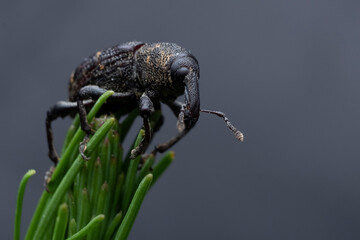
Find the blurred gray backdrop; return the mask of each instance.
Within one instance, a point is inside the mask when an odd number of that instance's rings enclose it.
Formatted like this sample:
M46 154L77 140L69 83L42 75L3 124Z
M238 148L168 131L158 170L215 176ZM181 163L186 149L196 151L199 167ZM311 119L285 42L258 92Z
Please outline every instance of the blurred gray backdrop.
M360 1L339 1L268 1L264 0L220 1L128 1L67 1L2 1L0 5L0 56L1 160L1 224L0 234L2 239L12 239L15 202L18 183L25 172L33 167L38 173L30 179L25 198L22 227L24 232L42 190L43 175L51 164L47 157L44 120L47 109L57 101L66 99L68 80L71 71L86 57L98 50L131 40L174 42L192 51L200 62L201 72L200 86L202 107L224 111L245 135L245 143L238 143L225 127L221 119L203 113L197 125L175 148L176 159L164 176L149 193L144 202L129 239L360 239L360 149L359 142L360 128L359 97L360 79ZM162 142L176 133L176 120L165 106L166 124L152 143ZM70 119L55 121L56 148L60 149ZM136 133L142 124L139 120L132 133Z

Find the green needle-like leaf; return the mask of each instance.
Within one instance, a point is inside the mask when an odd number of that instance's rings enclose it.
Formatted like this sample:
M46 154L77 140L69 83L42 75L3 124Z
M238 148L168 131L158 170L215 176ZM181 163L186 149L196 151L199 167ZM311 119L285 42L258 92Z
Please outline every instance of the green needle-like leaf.
M122 161L121 157L122 157L120 141L120 137L118 132L119 126L119 124L116 124L113 129L112 132L110 139L111 147L111 155L116 158L117 169L120 169L121 167ZM120 172L117 173L120 174Z
M99 198L99 194L101 187L103 183L103 177L102 175L103 173L100 158L97 158L95 163L94 170L94 175L92 179L92 184L90 189L92 189L91 196L91 202L93 206L97 206L97 203ZM94 216L96 213L96 207L94 207L92 211Z
M48 200L49 200L50 196L51 196L49 192L45 191L44 191L40 199L33 216L32 218L26 234L25 239L26 240L32 240L37 227Z
M67 200L69 209L69 217L70 219L74 219L74 221L77 215L76 206L75 202L74 197L71 190L69 191L68 192L68 196Z
M119 212L119 213L115 215L115 216L111 222L107 230L105 235L104 240L110 240L116 229L119 225L121 221L122 217L122 212Z
M41 218L37 229L34 236L34 239L42 239L45 233L46 228L46 224L53 218L55 213L53 208L60 204L62 197L70 187L74 180L77 174L83 165L84 161L80 155L79 155L60 183L53 196L48 203ZM101 127L90 140L87 145L87 149L85 154L90 155L98 145L104 138L107 133L115 123L115 118L109 118Z
M92 219L87 225L75 234L72 236L66 239L67 240L77 240L81 239L87 235L90 231L92 229L97 226L104 220L105 216L102 214L101 214Z
M90 204L88 192L86 188L85 188L80 192L82 192L79 203L78 207L79 211L78 212L77 229L79 230L86 225L86 224L89 220L91 215L90 212Z
M114 201L113 204L114 208L114 212L120 211L120 206L121 197L124 181L124 173L121 173L117 180L115 189L114 198L113 196Z
M84 222L79 221L80 217L80 215L84 214L83 210L80 208L84 207L86 210L85 201L84 191L86 191L86 201L90 201L89 198L89 194L87 188L87 163L89 162L85 162L76 178L74 185L75 186L73 187L77 186L76 190L74 187L74 193L77 193L75 197L76 201L76 205L79 210L77 213L77 218L76 218L78 225L79 230L81 227L85 226L81 224L85 224L89 221L88 220L87 218ZM89 202L88 205L90 206Z
M56 218L54 218L53 221L50 222L47 226L47 227L44 237L45 235L44 239L49 240L47 239L52 239L53 235L54 228L56 220Z
M141 154L134 159L131 160L129 166L125 180L125 187L123 200L122 205L122 212L126 213L126 211L132 198L135 187L136 174L141 157ZM140 144L144 135L144 130L140 130L140 131L135 142L134 147L135 148Z
M91 155L90 159L87 164L88 164L87 177L88 181L87 182L87 186L91 197L92 192L91 189L92 191L93 178L95 177L94 174L94 168L96 160L99 154L98 153L98 149L96 149Z
M142 139L140 139L139 140L139 135L141 131L142 133L142 138L144 137L145 132L142 128L139 133L135 139L133 141L130 148L129 148L127 153L124 159L126 159L125 160L122 165L122 171L126 172L129 168L130 163L132 159L130 158L132 150L137 146L139 145Z
M155 160L154 155L150 154L150 155L145 161L145 162L142 167L138 175L137 179L136 186L138 186L143 178L149 173L150 173L152 166L153 165Z
M76 232L77 228L76 220L73 218L71 218L68 229L68 237L69 237L73 236Z
M106 115L92 120L101 106L114 92L108 91L96 103L88 115L88 121L93 129L98 129L85 145L85 155L91 158L88 161L84 160L79 153L79 145L86 134L80 129L80 122L78 114L69 129L62 150L61 159L49 180L48 186L49 192L44 191L29 226L25 240L61 240L66 239L96 240L100 239L111 240L126 239L131 229L148 189L152 186L170 164L174 157L173 152L167 153L154 167L155 157L150 154L139 170L140 156L130 159L131 150L139 146L144 137L144 129L140 131L126 155L123 150L122 143L125 137L138 114L138 109L133 111L120 123L112 117ZM157 127L162 119L161 111L155 111L150 117L151 128ZM18 221L15 228L14 240L20 240L20 222ZM119 111L117 117L120 117L121 111Z
M166 154L159 162L159 163L154 166L152 174L153 174L154 178L152 182L152 187L158 179L168 167L172 162L175 156L174 152L171 151L167 153Z
M61 204L58 211L58 215L56 219L53 235L52 240L62 240L64 239L66 230L69 212L68 207L66 203L62 203L64 204Z
M66 149L70 143L79 126L80 120L78 115L76 115L75 120L74 118L73 122L69 128L66 136L62 150L61 155L63 155Z
M118 151L117 160L117 175L119 175L123 172L122 169L123 163L124 165L123 158L123 148L120 144Z
M36 173L35 170L30 169L25 175L24 175L20 183L18 192L17 201L17 205L15 215L14 235L14 240L20 240L20 231L21 223L22 207L24 195L27 183L30 177Z
M101 187L100 193L99 196L96 196L99 198L97 203L96 214L96 215L103 214L104 214L104 210L106 202L107 201L109 188L107 183L104 183ZM92 229L91 233L88 240L96 240L100 239L101 228L99 227L103 224L101 224L96 227Z
M108 219L105 219L103 224L101 224L101 233L104 233L106 228L108 224L111 219L110 216L112 216L112 212L114 212L114 207L112 203L114 200L114 195L116 182L117 178L116 173L116 159L113 155L111 158L110 164L108 163L109 167L110 165L109 174L109 181L108 179L109 190L104 209L104 212L103 212L107 218Z
M115 237L115 240L125 240L129 234L138 212L140 208L147 191L149 188L151 184L153 177L152 173L145 176L145 177L141 182L135 193L128 210L119 228Z
M103 144L102 145L101 150L100 157L103 168L103 175L106 182L108 180L109 168L110 156L110 145L108 137L106 137Z

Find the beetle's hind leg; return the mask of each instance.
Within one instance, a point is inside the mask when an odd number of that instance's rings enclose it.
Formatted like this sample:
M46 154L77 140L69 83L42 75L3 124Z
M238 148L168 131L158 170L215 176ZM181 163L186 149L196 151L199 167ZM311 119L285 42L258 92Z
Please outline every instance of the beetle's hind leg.
M77 106L80 119L81 128L86 134L84 141L80 143L79 149L81 156L82 154L83 159L88 160L88 158L84 153L86 149L86 145L89 140L90 135L94 133L94 131L91 127L87 121L87 114L86 109L84 104L84 100L89 99L96 100L103 94L108 90L102 88L95 85L89 85L80 89L77 99ZM134 94L130 93L115 93L108 99L130 99L134 97Z
M77 111L77 103L75 102L59 101L52 107L47 111L46 124L46 129L48 148L48 155L51 160L55 165L58 163L59 159L58 155L56 152L53 142L53 133L51 125L52 121L56 120L59 117L63 118ZM92 101L87 101L83 103L86 106L92 103Z
M90 134L92 134L95 132L88 123L87 120L87 115L85 107L82 100L81 101L79 97L77 100L77 104L80 121L81 128L86 134L83 140L80 144L79 147L79 151L83 159L88 160L90 159L84 154L84 153L86 149L86 144L88 143L90 136Z

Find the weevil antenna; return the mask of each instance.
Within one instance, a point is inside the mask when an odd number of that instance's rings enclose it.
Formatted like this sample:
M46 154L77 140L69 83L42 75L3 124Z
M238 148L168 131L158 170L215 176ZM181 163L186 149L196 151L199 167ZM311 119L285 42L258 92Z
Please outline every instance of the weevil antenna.
M225 115L223 112L216 111L210 110L201 109L200 111L206 113L213 114L222 118L225 122L227 126L234 135L236 139L242 142L243 142L244 138L244 137L243 133L233 126L229 120Z

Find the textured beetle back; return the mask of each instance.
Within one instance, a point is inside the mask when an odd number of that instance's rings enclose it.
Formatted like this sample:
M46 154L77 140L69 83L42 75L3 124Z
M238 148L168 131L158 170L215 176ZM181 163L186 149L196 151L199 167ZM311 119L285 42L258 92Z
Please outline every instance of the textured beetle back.
M96 52L95 54L85 59L75 70L71 75L69 86L69 97L70 101L74 101L80 88L87 85L96 85L103 88L120 92L127 92L131 88L137 87L135 81L136 76L133 64L135 51L139 49L144 44L140 42L130 42L112 47L105 50Z

